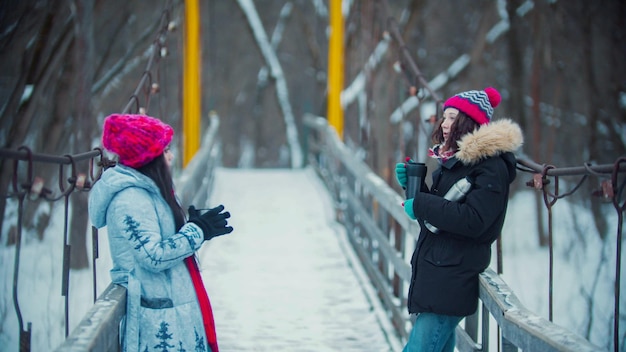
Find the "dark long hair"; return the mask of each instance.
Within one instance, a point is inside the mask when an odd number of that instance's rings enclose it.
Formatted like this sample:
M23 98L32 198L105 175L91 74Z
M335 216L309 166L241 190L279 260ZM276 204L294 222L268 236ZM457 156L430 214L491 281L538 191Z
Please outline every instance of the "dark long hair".
M480 125L460 110L455 120L450 129L450 134L448 139L443 146L444 151L453 150L455 151L459 149L458 142L465 134L472 132L480 127ZM438 144L444 143L443 133L441 125L445 119L441 118L436 123L436 125L431 136L433 143Z
M185 213L175 197L173 186L173 181L169 167L166 162L163 153L161 155L145 165L137 169L140 172L153 180L159 189L161 194L168 204L171 209L176 225L176 229L180 229L185 223Z

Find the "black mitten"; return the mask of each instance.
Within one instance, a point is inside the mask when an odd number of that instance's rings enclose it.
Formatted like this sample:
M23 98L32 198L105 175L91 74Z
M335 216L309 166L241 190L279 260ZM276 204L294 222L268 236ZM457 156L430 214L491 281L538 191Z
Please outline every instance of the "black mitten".
M193 205L189 207L189 222L192 222L200 227L203 232L205 240L209 240L214 237L230 233L234 230L232 227L227 225L227 219L231 217L229 212L223 212L225 206L220 205L207 211L206 213L202 214Z

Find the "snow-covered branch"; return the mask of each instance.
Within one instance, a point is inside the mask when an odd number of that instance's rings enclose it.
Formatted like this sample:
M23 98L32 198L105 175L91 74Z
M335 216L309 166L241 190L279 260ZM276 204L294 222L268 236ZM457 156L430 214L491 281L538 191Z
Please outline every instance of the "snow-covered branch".
M285 23L291 14L293 6L291 2L287 2L281 10L278 22L277 23L272 34L271 41L271 48L275 51L282 40L282 36L285 27ZM269 75L269 69L267 66L263 66L259 71L258 76L257 75L259 81L257 85L259 87L266 87Z
M298 134L289 100L287 85L281 65L264 29L254 4L252 0L238 0L238 4L246 16L249 25L265 60L270 69L270 73L276 81L277 98L282 111L286 126L287 140L290 147L292 167L301 167L303 160L303 155L298 140Z
M341 104L343 109L354 102L359 93L364 91L368 74L379 64L387 50L391 39L389 35L385 34L382 41L378 43L375 49L368 59L363 68L348 87L341 92Z
M453 78L469 66L472 57L466 53L461 55L443 72L430 81L429 85L433 91L440 89L448 83ZM492 44L497 40L505 33L509 30L509 22L504 5L500 0L497 4L501 20L492 27L486 34L486 42ZM414 96L410 96L397 108L390 114L390 122L396 124L402 121L403 117L408 114L419 106L420 102L418 98ZM529 12L532 7L532 1L527 1L520 6L517 10L518 16L523 16ZM429 96L428 90L424 90L424 97Z

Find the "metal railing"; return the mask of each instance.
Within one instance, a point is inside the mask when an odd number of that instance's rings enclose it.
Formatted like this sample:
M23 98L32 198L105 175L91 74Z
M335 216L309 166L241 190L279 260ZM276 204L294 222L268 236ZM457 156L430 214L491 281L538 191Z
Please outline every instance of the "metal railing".
M351 243L371 281L399 336L406 340L412 326L406 308L405 292L411 279L410 259L412 248L419 232L419 224L409 220L401 206L403 198L361 161L340 141L334 129L329 126L324 118L307 115L304 119L308 164L312 165L327 187L334 201L338 221L344 225ZM517 351L518 348L527 351L596 351L600 349L582 337L531 312L523 306L499 275L490 268L480 275L480 309L457 328L457 348L461 351L489 351L489 316L494 318L502 335L500 343L505 351ZM479 330L481 334L480 344L477 340Z
M28 201L44 200L49 202L64 201L64 226L62 238L63 258L61 277L61 294L64 298L65 331L67 336L69 329L69 296L70 256L71 248L69 240L69 205L71 195L75 192L87 192L95 181L100 175L100 170L96 165L105 165L110 162L99 149L75 155L58 156L34 153L28 147L22 146L18 150L0 149L0 159L13 160L11 183L6 194L1 194L0 196L17 200L17 215L15 240L15 251L12 287L13 304L17 317L19 328L19 351L31 351L31 335L32 321L25 324L19 298L20 260L22 252L22 236L24 220L25 204ZM42 164L58 165L58 189L51 189L46 186L46 179L36 174L36 167ZM80 170L78 164L85 161L89 161L88 170Z
M202 139L201 147L196 153L187 166L175 180L176 186L176 192L180 200L181 205L185 208L192 204L197 205L205 203L209 197L213 185L214 177L214 169L221 161L221 145L219 137L219 116L212 111L209 116L210 124Z
M114 352L120 350L120 337L119 330L120 322L126 313L126 290L123 286L111 283L98 298L92 307L83 318L79 324L57 349L54 350L57 352L81 351L100 352Z

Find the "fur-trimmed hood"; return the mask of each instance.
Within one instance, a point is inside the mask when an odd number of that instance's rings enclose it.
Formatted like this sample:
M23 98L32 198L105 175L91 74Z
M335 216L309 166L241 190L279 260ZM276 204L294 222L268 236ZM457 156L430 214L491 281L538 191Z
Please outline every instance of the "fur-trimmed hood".
M455 155L457 159L466 165L471 165L476 163L485 158L499 155L508 152L514 152L523 145L523 135L521 129L518 124L509 119L501 119L482 126L477 130L462 137L458 143L459 149Z

